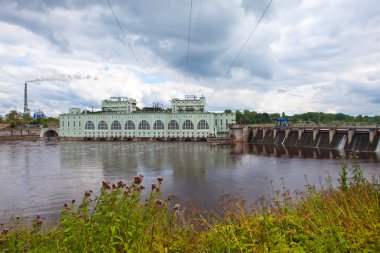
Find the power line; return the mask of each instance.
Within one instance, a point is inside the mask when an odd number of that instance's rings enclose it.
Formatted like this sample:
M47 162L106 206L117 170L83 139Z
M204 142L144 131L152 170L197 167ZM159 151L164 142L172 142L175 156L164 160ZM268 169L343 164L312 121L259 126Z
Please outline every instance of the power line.
M149 81L146 76L144 72L144 69L138 60L138 59L130 44L124 31L113 9L109 1L110 0L107 0L108 5L111 10L114 17L117 23L124 38L127 43L127 44L135 59L140 69L142 75L147 83L149 83Z
M192 40L195 41L196 36L198 29L199 22L201 10L202 8L203 0L201 0L198 10L198 12L196 22L195 28L193 30ZM192 65L192 61L193 57L190 56L189 59L189 72L190 70Z
M188 36L188 40L187 53L186 70L185 88L185 92L186 94L187 83L188 73L189 57L190 43L191 27L192 11L192 0L190 2L190 10L189 21Z
M227 70L224 75L223 78L219 84L214 90L214 91L210 97L212 97L216 90L221 86L223 82L226 78L228 74L231 70L234 65L242 52L248 43L248 42L254 33L256 29L265 15L271 4L273 0L270 0L268 4L262 14L260 18L255 25L250 34L243 45L238 52L232 63Z

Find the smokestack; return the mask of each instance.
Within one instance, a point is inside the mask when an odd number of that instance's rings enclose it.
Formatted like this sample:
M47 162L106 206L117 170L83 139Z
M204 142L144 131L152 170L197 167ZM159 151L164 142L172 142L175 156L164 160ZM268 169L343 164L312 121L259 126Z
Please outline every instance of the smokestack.
M29 115L30 115L30 111L28 107L28 103L27 90L27 82L25 82L24 95L24 116Z

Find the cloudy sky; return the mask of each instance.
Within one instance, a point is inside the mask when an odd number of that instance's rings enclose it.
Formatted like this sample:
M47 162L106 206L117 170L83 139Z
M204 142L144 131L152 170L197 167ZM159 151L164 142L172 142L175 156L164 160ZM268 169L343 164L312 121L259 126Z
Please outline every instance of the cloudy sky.
M136 98L141 107L151 105L154 100L169 108L169 100L174 97L183 98L185 94L206 95L208 111L220 111L225 109L254 110L260 112L284 112L290 114L314 111L352 114L380 115L380 0L274 0L244 48L244 44L268 5L269 0L134 0L130 1L108 0L125 34L120 29L106 0L0 0L0 114L5 114L13 109L23 111L23 98L24 82L28 80L44 80L29 83L29 106L32 111L41 109L51 116L68 111L68 107L99 108L101 99L113 96L126 96ZM234 59L243 48L235 63ZM190 12L191 19L189 36Z

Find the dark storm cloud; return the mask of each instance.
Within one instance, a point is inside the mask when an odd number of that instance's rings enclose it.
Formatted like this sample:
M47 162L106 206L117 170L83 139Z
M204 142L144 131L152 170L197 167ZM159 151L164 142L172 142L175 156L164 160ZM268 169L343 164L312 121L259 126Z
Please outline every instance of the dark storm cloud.
M65 51L69 51L70 46L69 42L56 28L52 27L50 21L46 19L46 15L47 11L44 4L29 3L30 1L26 1L27 3L14 1L10 1L2 5L3 8L0 9L0 21L6 22L21 27L46 38L52 43L58 46L61 50ZM45 3L49 5L48 1ZM52 5L54 4L50 3Z
M186 65L189 16L190 6L189 1L156 1L144 0L131 2L119 1L110 1L115 12L127 36L137 36L134 41L129 41L133 46L146 48L150 50L169 66L182 72L186 73ZM237 4L232 6L218 2L203 2L200 9L201 0L193 1L193 6L190 41L190 62L189 73L195 77L220 77L226 71L249 33L241 34L237 41L231 41L230 37L236 26L242 13ZM48 39L52 43L56 45L63 51L70 51L72 47L70 43L70 38L65 37L65 31L53 26L58 22L50 22L49 18L50 12L58 8L78 10L82 8L84 12L98 4L102 9L101 14L94 23L101 25L94 27L84 27L80 32L95 39L99 39L107 33L118 39L121 43L125 43L121 33L105 0L101 2L77 1L17 1L6 5L1 14L0 20L20 26ZM253 68L249 64L245 64L241 61L236 63L236 67L242 67L250 69L252 73L268 77L270 71L267 66L261 66L262 70L257 73L257 67ZM171 44L171 50L163 49L160 42L168 40ZM77 26L81 26L80 19Z
M361 83L356 84L358 85L350 85L349 87L348 93L352 94L353 96L357 96L357 98L361 100L369 103L378 104L380 103L380 82L377 83L377 84L369 86L368 85L364 85Z
M125 22L128 32L141 36L138 42L146 47L150 49L170 66L185 73L186 71L186 64L188 36L189 14L190 8L189 1L170 1L171 16L169 13L169 5L165 2L146 1L129 3L128 7L118 8L119 5L115 6L116 12L120 17L125 10L123 22ZM227 5L217 3L213 5L208 4L207 2L203 3L199 19L196 12L197 8L201 1L194 1L194 7L192 15L190 42L190 54L189 54L191 65L188 71L196 77L220 76L232 60L233 55L226 61L222 60L222 55L231 44L228 38L231 34L231 32L239 18L236 14L236 10L229 9ZM162 48L160 41L167 40L171 45L170 49ZM198 27L196 21L199 20Z
M249 13L251 12L257 16L261 16L262 12L267 6L270 1L271 0L254 0L256 1L248 0L243 0L242 3L242 5L245 11Z

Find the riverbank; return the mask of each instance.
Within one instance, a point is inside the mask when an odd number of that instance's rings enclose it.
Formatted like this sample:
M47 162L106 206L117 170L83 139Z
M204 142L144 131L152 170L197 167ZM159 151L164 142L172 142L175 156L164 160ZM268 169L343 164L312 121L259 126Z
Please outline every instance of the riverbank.
M348 252L353 251L380 252L380 188L378 180L367 181L358 165L354 164L350 171L342 161L338 187L333 187L331 180L327 179L322 189L318 190L312 185L307 185L306 192L296 191L293 195L286 189L268 199L260 198L252 210L247 208L245 200L233 198L225 200L215 212L207 212L194 208L179 206L175 198L170 196L164 199L160 190L163 179L159 178L150 187L149 197L145 200L141 199L141 193L144 189L141 175L134 178L134 182L128 186L121 181L114 184L104 182L99 196L93 196L92 191L86 191L82 202L78 205L73 201L64 205L59 223L53 227L47 227L39 216L29 225L18 224L18 218L8 227L1 227L0 246L1 251L18 252L22 251L51 252L69 251L78 252L228 252L267 252L271 251L292 252Z

